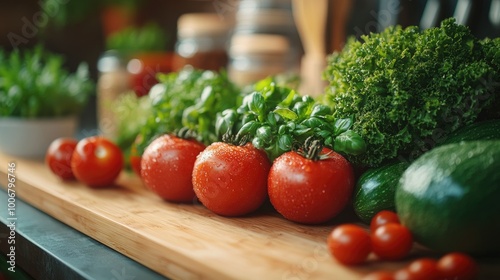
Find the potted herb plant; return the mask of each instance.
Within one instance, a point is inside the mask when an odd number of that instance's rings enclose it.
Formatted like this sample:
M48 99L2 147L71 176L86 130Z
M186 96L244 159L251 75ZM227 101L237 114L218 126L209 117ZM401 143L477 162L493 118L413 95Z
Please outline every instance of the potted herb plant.
M27 157L42 157L53 140L59 137L72 137L75 133L78 120L77 116L83 109L87 102L89 96L93 93L94 83L89 77L87 64L81 63L75 73L71 73L63 68L63 56L48 52L38 45L33 49L27 50L15 50L10 53L0 50L0 150L5 153L16 156Z

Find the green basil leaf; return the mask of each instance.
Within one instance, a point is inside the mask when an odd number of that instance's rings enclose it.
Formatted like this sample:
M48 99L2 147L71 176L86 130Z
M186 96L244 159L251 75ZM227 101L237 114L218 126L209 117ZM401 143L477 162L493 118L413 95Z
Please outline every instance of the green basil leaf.
M334 143L334 151L341 152L354 155L360 155L366 151L366 144L363 138L358 134L351 130L349 130L342 133L335 138Z
M298 115L293 111L287 108L278 108L273 111L273 112L279 115L285 119L290 120L294 120L298 118Z

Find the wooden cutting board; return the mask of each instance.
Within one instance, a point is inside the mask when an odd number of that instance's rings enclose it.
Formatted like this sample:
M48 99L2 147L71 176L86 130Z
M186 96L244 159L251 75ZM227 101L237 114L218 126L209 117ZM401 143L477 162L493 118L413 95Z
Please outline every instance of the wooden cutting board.
M366 265L351 267L342 266L331 258L326 248L326 237L335 225L356 220L348 213L344 213L329 224L320 226L307 226L289 222L277 214L269 205L258 212L242 218L228 218L215 215L198 203L188 204L176 204L165 202L146 189L136 176L126 173L121 174L115 187L104 189L91 189L77 182L63 182L53 175L41 161L26 160L0 154L0 185L5 188L7 184L8 162L15 162L16 190L17 196L57 219L163 275L176 279L358 279L369 272L379 269L395 270L404 266L412 259L423 254L421 250L415 250L408 259L398 262L381 262L372 256ZM499 261L491 259L481 263L482 279L500 279Z

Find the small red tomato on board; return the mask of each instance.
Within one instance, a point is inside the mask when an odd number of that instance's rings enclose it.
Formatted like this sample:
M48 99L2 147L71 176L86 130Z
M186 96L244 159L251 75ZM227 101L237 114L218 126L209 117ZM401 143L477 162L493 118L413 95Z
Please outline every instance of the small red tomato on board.
M268 186L269 197L272 204L277 211L287 219L295 222L307 224L316 224L328 221L342 211L347 204L351 196L353 189L355 180L352 166L343 156L327 148L323 148L319 156L325 158L317 160L307 159L295 151L287 152L276 158L269 173Z
M437 267L443 279L466 280L476 279L475 278L477 275L477 265L475 261L469 256L462 253L454 252L446 255L442 257L438 260Z
M206 146L194 140L189 140L170 135L163 135L152 141L145 150L142 156L141 165L141 176L146 186L163 199L174 202L192 202L196 197L193 189L192 178L193 167L197 156L205 149Z
M327 238L327 242L328 248L332 256L338 261L343 264L352 265L363 263L367 258L371 251L371 242L369 233L366 230L359 226L351 224L345 224L334 228Z
M76 178L80 181L91 187L102 187L111 186L120 173L123 167L124 161L122 152L118 146L106 138L99 136L92 136L81 140L76 147L71 160L71 166Z
M262 205L267 196L267 179L270 167L269 161L265 153L250 144L239 146L221 142L215 142L208 146L198 157L195 163L193 171L193 184L194 190L198 198L203 205L214 213L225 216L238 216L247 214L256 210Z
M438 280L442 279L439 271L437 268L437 261L433 259L429 258L421 258L413 261L405 268L395 273L395 280Z
M45 162L53 173L59 177L63 180L74 180L75 176L73 173L71 166L71 158L78 142L77 140L70 138L58 138L51 143L46 153Z
M400 222L399 218L396 213L387 210L383 210L379 212L372 218L370 225L370 230L373 232L379 227L386 224L393 223L399 224Z
M373 251L379 258L387 260L397 260L401 259L407 255L411 249L413 245L413 238L411 232L404 226L400 224L390 223L391 224L386 224L379 227L372 233L371 237L372 243L372 247Z

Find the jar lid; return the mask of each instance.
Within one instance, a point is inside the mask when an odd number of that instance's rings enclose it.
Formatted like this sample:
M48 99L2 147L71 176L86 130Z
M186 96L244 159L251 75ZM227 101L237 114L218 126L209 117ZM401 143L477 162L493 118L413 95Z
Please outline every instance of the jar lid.
M245 11L241 10L236 13L236 24L239 26L252 26L256 25L265 26L277 26L289 28L294 28L294 22L292 13L289 11L277 9L268 9L266 10L255 10Z
M288 39L284 36L279 35L263 34L252 34L246 35L234 35L231 40L229 51L230 55L247 54L251 53L258 54L268 53L279 54L283 54L289 51L290 45Z
M192 37L202 35L218 35L227 33L233 25L233 21L230 17L226 17L222 18L217 14L213 13L188 13L180 16L177 23L177 31L179 37Z

